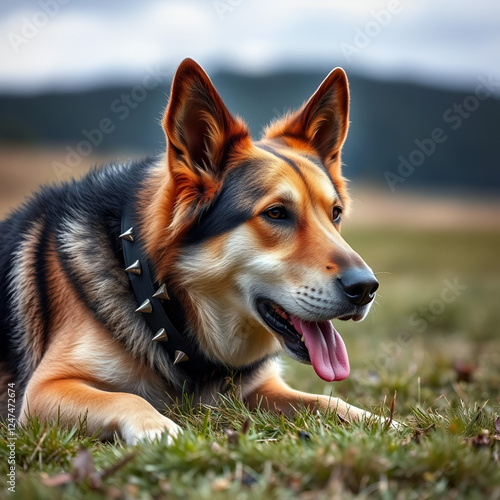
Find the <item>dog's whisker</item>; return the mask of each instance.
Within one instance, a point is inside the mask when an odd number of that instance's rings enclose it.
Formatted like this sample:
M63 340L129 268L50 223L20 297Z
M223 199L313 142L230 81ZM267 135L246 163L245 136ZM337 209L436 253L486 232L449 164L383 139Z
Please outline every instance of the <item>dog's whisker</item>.
M374 300L378 283L372 272L343 242L339 232L341 206L327 207L325 201L343 197L340 152L348 127L348 81L341 67L333 70L301 109L268 126L263 139L254 143L244 121L231 116L208 76L194 60L184 59L173 77L169 103L161 123L169 144L162 157L110 164L87 174L83 179L45 189L1 223L0 254L0 327L8 325L9 363L0 365L0 379L11 380L23 401L17 410L22 422L29 412L71 426L82 413L90 430L100 429L99 437L110 438L117 432L130 446L143 439L157 439L164 431L171 442L182 430L160 411L166 406L204 404L215 409L232 393L253 409L261 408L292 416L296 407L338 412L340 420L351 421L374 416L337 398L293 391L277 374L276 356L282 353L311 366L320 378L329 382L343 380L349 375L348 353L330 319L362 319ZM321 158L329 158L328 170Z

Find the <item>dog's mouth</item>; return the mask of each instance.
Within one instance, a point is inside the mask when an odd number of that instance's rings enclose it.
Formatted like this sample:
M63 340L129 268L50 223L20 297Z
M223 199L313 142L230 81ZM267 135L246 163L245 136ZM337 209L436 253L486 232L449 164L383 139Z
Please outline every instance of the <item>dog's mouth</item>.
M257 304L257 309L264 322L276 333L282 336L286 347L299 361L312 364L319 377L326 381L336 381L345 379L349 374L350 369L347 352L343 340L330 321L305 321L287 312L280 306L267 299L258 299Z

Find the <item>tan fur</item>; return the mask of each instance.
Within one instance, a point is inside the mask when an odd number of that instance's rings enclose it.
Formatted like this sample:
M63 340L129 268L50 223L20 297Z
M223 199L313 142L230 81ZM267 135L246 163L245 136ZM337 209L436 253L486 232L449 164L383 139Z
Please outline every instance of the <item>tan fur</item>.
M324 412L330 411L337 414L341 420L348 421L357 421L363 418L371 417L371 414L346 403L346 402L339 398L311 394L291 389L278 374L271 376L260 385L252 394L247 397L248 404L251 409L261 408L271 411L283 413L289 417L293 417L294 413L300 410L303 405L311 411L320 410Z
M163 122L168 145L165 156L155 165L139 194L138 211L146 250L159 281L167 280L182 305L190 328L205 356L232 369L262 362L249 377L235 380L238 396L252 408L260 407L290 415L303 404L310 409L333 410L344 420L356 420L369 414L338 399L291 390L282 379L273 357L285 349L284 339L272 331L256 316L254 290L257 285L290 300L296 317L309 321L327 321L320 313L304 310L296 292L312 286L327 289L346 269L368 267L340 235L340 224L331 219L335 209L347 210L349 199L341 168L340 152L348 130L349 93L345 73L339 68L331 72L302 109L269 126L260 142L253 143L242 120L231 116L205 73L194 61L184 60L174 78L170 100ZM168 364L155 371L154 360L160 349L156 343L147 343L147 355L139 356L144 344L133 344L120 315L119 331L111 332L98 322L80 299L59 261L54 236L50 238L46 256L51 323L47 343L42 340L33 256L41 230L35 226L16 258L22 277L16 290L24 297L22 315L26 324L26 348L32 350L33 374L27 386L21 416L24 422L30 413L45 419L57 419L69 427L85 415L89 433L109 437L116 432L129 443L159 435L165 430L173 437L180 431L177 425L159 412L175 393L173 368ZM266 194L256 201L243 189L238 204L252 207L247 221L198 245L182 247L183 238L219 195L226 178L240 166L266 165L249 180ZM261 216L274 205L287 206L299 220L293 230L272 225ZM88 256L75 259L74 266L90 296L97 302L99 293L111 292L84 280L91 263ZM84 234L81 221L70 221L73 230L63 243L77 253L89 244L80 237ZM113 283L121 285L118 301L132 301L124 273L117 268ZM200 392L199 401L216 404L218 397L207 384L207 389ZM111 249L103 249L102 257L116 265ZM367 313L369 305L357 314L357 320Z
M58 416L62 425L71 426L85 415L88 432L108 439L116 431L129 443L145 437L158 436L164 428L172 435L176 435L178 431L177 425L159 413L146 399L157 401L167 400L168 396L160 390L155 392L155 387L161 387L163 383L154 372L141 365L117 343L101 325L95 321L78 299L61 271L60 267L54 259L51 270L53 282L52 292L64 302L60 304L50 343L41 361L29 382L21 412L21 421L25 421L29 414L34 414L43 419L53 419Z

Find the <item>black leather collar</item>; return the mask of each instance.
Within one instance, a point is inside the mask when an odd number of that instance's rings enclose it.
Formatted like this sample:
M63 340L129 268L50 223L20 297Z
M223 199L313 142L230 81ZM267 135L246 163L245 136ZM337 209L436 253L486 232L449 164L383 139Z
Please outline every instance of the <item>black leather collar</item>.
M199 346L192 341L187 333L185 314L180 303L165 283L161 284L157 282L141 243L133 215L128 211L123 215L121 223L121 235L122 245L125 265L138 306L135 313L142 314L152 332L152 341L159 342L166 351L170 361L183 371L195 375L210 375L215 371L228 373L227 368L211 361L200 351Z
M129 209L124 214L121 221L121 235L123 254L127 273L138 305L135 314L142 314L152 332L151 340L161 344L173 364L184 373L186 383L189 379L192 386L193 379L205 380L210 377L214 381L220 379L226 387L229 383L228 377L243 376L252 373L272 357L277 355L265 356L261 359L243 367L233 368L212 361L205 356L197 343L193 341L187 330L187 321L182 305L168 287L168 283L158 283L149 261L144 251L138 230L139 224Z

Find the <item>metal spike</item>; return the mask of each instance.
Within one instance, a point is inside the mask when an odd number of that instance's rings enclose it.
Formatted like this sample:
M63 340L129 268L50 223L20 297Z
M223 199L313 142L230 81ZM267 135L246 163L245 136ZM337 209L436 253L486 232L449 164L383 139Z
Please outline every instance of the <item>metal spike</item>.
M125 269L126 272L134 274L140 275L142 271L141 265L139 260L136 260L136 261Z
M146 299L135 311L135 312L146 313L152 313L153 307L152 309L152 305L150 299Z
M175 353L174 365L179 363L184 362L189 360L189 357L183 352L179 350L176 350Z
M152 297L154 298L161 299L170 300L167 289L165 284L162 284L158 289L153 295Z
M133 227L130 228L119 236L120 239L127 240L127 241L134 242Z
M155 341L163 341L167 342L168 341L168 337L165 329L163 328L161 328L155 335L152 340Z

